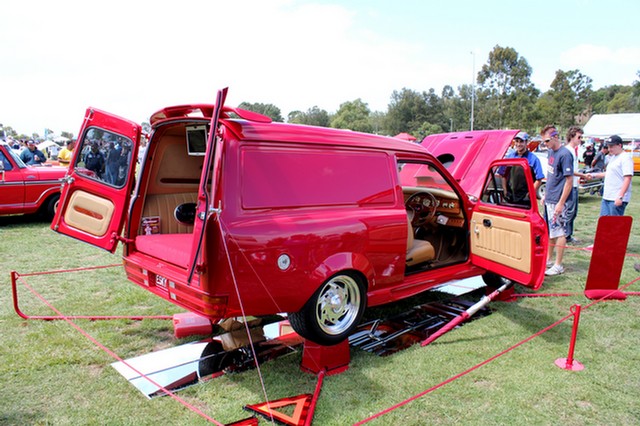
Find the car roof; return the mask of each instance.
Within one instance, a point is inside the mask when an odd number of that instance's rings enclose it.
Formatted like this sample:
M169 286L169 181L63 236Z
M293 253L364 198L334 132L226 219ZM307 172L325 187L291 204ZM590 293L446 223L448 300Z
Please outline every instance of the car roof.
M419 144L391 137L353 131L349 130L307 125L274 122L268 117L258 113L224 105L221 112L220 123L232 132L238 138L245 140L286 143L310 143L323 145L344 146L427 154L428 152ZM165 107L151 115L152 128L157 128L171 123L202 122L209 122L216 106L209 104L190 104Z

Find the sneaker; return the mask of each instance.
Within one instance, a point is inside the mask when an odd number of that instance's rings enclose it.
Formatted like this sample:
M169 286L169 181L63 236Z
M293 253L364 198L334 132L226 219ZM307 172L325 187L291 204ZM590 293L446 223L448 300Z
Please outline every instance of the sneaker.
M579 239L572 237L567 239L567 244L574 245L580 244L581 241Z
M546 268L548 269L553 266L555 262L551 260L549 261L547 261L546 264Z
M552 276L559 275L563 273L564 273L564 267L561 265L557 265L555 264L545 271L545 275L548 276Z

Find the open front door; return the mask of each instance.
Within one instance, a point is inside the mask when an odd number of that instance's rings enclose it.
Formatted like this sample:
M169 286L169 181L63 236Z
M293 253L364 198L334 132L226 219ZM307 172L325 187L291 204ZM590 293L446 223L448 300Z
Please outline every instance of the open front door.
M481 196L472 214L470 223L471 263L526 286L536 289L543 284L548 245L548 237L546 223L539 213L532 173L526 160L522 159L497 160L492 164L486 179Z
M60 204L51 225L54 231L73 237L109 251L114 252L123 227L135 181L135 169L141 129L138 124L90 107L86 112L84 120L74 152L73 159L63 185Z

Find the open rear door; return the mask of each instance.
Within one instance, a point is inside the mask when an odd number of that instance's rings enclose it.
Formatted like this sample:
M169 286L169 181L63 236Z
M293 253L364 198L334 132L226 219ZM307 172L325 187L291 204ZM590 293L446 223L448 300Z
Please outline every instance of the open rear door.
M473 211L470 223L471 261L475 265L526 286L536 289L543 284L548 245L547 226L538 209L538 202L534 188L532 173L526 159L508 159L493 162L485 180L482 194Z
M124 224L135 179L135 171L141 128L138 124L90 107L86 113L73 156L73 160L63 184L61 201L51 226L54 231L70 236L114 253Z
M228 90L228 87L217 91L215 107L211 117L209 133L207 138L206 151L198 196L198 205L206 211L199 210L196 215L194 226L194 240L192 249L193 257L189 269L188 280L190 283L195 272L204 270L203 247L207 223L209 219L212 215L219 215L222 206L216 205L218 181L220 172L221 148L219 141L218 128Z

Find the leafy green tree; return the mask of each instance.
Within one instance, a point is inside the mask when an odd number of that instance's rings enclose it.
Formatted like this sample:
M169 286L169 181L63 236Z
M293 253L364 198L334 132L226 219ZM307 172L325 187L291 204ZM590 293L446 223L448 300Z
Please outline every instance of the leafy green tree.
M433 134L443 133L444 129L438 124L431 123L427 122L423 122L421 126L413 133L416 137L418 142L420 142L427 136Z
M242 102L238 107L242 109L259 113L270 117L273 121L278 122L283 122L284 120L282 116L279 108L272 104L254 103Z
M325 127L329 127L330 123L330 117L327 111L326 111L315 106L310 108L305 112L299 111L293 111L288 114L288 122L290 123L310 125Z
M370 111L367 104L359 98L353 101L349 101L341 104L339 109L331 121L331 127L335 128L348 129L363 132L371 133L373 128L369 119Z
M568 128L572 125L585 123L590 115L589 113L590 101L592 93L592 79L577 70L566 71L558 70L551 84L551 88L547 93L551 101L551 109L556 115L555 123L564 128Z
M18 135L16 131L10 126L5 126L4 129L5 138L10 136L15 139Z
M402 132L413 133L418 130L423 123L427 121L427 103L424 96L417 92L404 87L401 91L393 91L387 113L384 122L384 133L392 136Z
M607 109L607 113L626 113L635 112L636 110L634 103L633 92L629 86L629 90L619 91L621 92L616 93L612 100L608 104Z
M478 90L478 105L481 109L479 116L479 128L503 128L511 118L508 114L508 110L512 101L517 98L519 93L523 92L531 96L536 94L535 88L530 79L532 69L525 58L520 56L516 50L510 47L503 47L496 45L489 55L488 63L482 66L478 74L477 80L480 86ZM528 106L533 107L532 102Z
M613 85L601 88L595 91L592 95L592 111L596 114L605 114L613 112L610 105L617 96L618 98L617 103L619 106L621 97L626 97L629 92L633 90L631 86ZM624 111L627 112L638 112L636 111ZM612 109L618 109L618 107Z
M375 111L370 113L369 117L369 121L371 125L372 132L376 134L381 134L384 128L384 124L386 117L386 113L379 111Z

